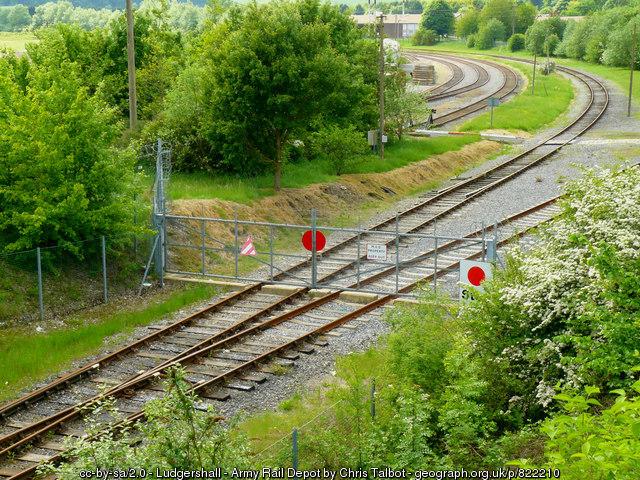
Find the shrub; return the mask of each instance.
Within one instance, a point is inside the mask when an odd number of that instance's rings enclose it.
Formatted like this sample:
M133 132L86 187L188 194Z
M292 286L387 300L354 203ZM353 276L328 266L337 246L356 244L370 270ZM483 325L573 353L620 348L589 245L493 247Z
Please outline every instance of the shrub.
M89 440L84 437L70 440L67 458L72 460L59 466L48 465L40 469L41 473L48 473L63 480L80 479L80 472L92 469L118 470L141 469L151 471L176 468L180 470L211 470L220 466L225 473L235 467L247 468L249 464L246 440L243 436L230 434L229 430L210 407L203 411L197 404L200 399L189 390L190 385L184 380L185 374L183 370L175 369L169 372L165 386L167 392L163 398L151 401L145 405L146 422L142 424L128 425L123 432L118 433L104 426L104 416L111 417L112 421L123 420L122 414L118 412L112 399L108 399L97 405L88 420L86 429L88 434L97 436L97 440ZM140 445L133 447L140 439L145 439Z
M526 253L514 251L505 271L497 271L494 280L464 314L486 368L483 375L493 387L493 398L503 399L492 410L504 410L503 420L513 424L544 416L550 408L556 386L578 389L590 384L603 389L627 387L633 382L633 367L638 362L634 354L640 341L640 324L634 320L640 311L637 293L640 264L637 234L640 214L635 206L640 202L640 173L634 169L624 170L589 170L583 179L570 185L562 216L541 232L543 243Z
M331 164L333 171L337 176L347 172L348 168L360 159L360 158L367 150L367 143L362 133L357 131L352 125L345 128L341 128L335 125L331 125L313 135L313 144L318 156Z
M433 30L428 30L420 27L412 37L411 41L413 45L429 46L437 44L438 39L438 34Z
M11 251L27 250L38 246L59 245L58 252L66 251L81 257L95 242L79 243L102 235L115 236L133 232L134 186L136 180L133 167L134 159L131 151L119 152L111 146L120 135L113 110L81 85L81 74L76 64L66 61L30 67L27 90L12 80L12 66L0 58L0 97L4 98L0 110L0 178L0 250Z
M502 22L494 18L486 23L479 31L477 35L476 47L483 50L489 49L495 47L495 41L504 37L505 28Z
M608 408L604 409L597 400L589 397L600 392L595 388L588 388L585 395L570 396L562 394L555 397L562 402L564 412L542 423L541 430L547 437L545 452L547 463L544 467L560 469L564 478L598 478L627 479L636 478L640 467L640 395L628 398L623 390L617 390L615 402ZM640 382L636 382L632 388L640 393ZM591 409L601 409L600 413L594 413Z
M474 48L476 45L477 34L472 34L467 37L466 46L469 48Z
M513 52L523 50L525 47L525 34L514 34L509 38L508 42L508 46L509 50Z

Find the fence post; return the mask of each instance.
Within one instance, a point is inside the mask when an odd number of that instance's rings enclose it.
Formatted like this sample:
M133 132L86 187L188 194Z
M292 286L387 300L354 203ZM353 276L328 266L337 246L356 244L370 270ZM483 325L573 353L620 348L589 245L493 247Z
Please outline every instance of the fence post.
M43 291L42 271L41 262L41 252L40 247L37 247L36 252L37 262L38 284L38 296L39 310L40 320L43 321L44 319L44 314Z
M396 212L395 223L395 231L396 237L395 242L396 252L395 285L395 293L398 293L399 289L399 231L399 218Z
M298 470L298 432L296 428L294 428L292 434L292 465L294 470Z
M376 391L375 382L375 378L373 378L372 381L370 395L370 412L372 419L375 419L376 414L375 395Z
M206 239L205 241L206 233L205 222L204 217L201 221L201 258L202 264L201 269L202 275L205 275L206 271Z
M234 209L234 245L235 243L234 250L235 272L235 277L238 278L239 272L238 261L239 263L239 251L238 228L238 216L237 211L238 210Z
M101 251L102 261L103 291L103 295L104 303L108 303L108 282L107 275L106 252L106 240L105 236L101 236Z
M360 231L358 231L357 240L357 256L356 260L357 278L357 289L361 288L360 287L360 258L361 254L360 249L360 245L361 235Z
M270 229L269 247L270 263L270 280L273 281L274 261L273 256L273 252L274 228L271 224Z
M312 288L316 288L317 280L317 242L316 238L317 226L317 213L316 209L312 209L311 213L312 241L312 254L311 277Z
M433 285L434 293L437 289L437 284L438 262L438 238L439 237L435 236L434 259L434 266L433 281Z
M484 221L482 221L482 262L486 261L486 232L485 225Z

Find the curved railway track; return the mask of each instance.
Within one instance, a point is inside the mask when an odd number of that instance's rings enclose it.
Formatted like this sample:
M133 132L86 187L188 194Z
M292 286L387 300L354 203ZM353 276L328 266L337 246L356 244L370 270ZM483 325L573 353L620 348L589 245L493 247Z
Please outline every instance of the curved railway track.
M208 394L210 388L220 384L232 375L236 377L257 364L281 355L292 357L293 346L310 353L312 346L297 347L320 333L336 328L348 321L371 312L397 296L393 292L358 309L340 302L338 290L319 298L309 299L307 286L286 295L277 295L262 290L267 282L260 282L225 296L212 305L66 375L0 408L0 477L23 478L31 476L37 463L46 459L56 460L61 447L59 442L43 439L46 435L77 434L80 420L79 405L87 404L100 396L98 384L111 385L106 394L118 396L123 411L139 416L143 402L158 395L157 376L169 366L177 362L194 365L189 371L194 390ZM373 226L370 231L360 236L360 241L376 241L376 233L397 222L400 233L419 233L436 220L452 213L474 199L544 160L595 124L608 105L608 92L598 80L583 73L562 67L586 84L591 94L590 103L571 124L528 150L482 173L430 194L411 208ZM355 240L358 236L353 235L325 249L318 264L321 273L320 286L330 280L345 285L354 267ZM440 264L437 273L424 254L421 259L403 259L400 294L415 288L417 277L423 281L456 268L456 264ZM241 345L246 357L230 369L228 363L235 361L219 353L231 344ZM389 289L389 273L381 272L364 281ZM280 274L274 280L280 280L294 272L299 275L309 268L309 259ZM283 338L290 337L286 343L273 344L268 338L274 334L279 328ZM143 385L152 386L136 397L130 395ZM440 255L455 245L438 246ZM244 380L251 382L259 379L250 373ZM251 340L248 336L260 334L263 340ZM203 364L213 375L200 371ZM309 331L291 336L302 328ZM335 311L342 311L342 316L335 318ZM212 362L211 352L219 352ZM265 344L272 347L264 351Z
M480 88L489 82L489 72L483 65L470 61L462 59L457 59L453 62L442 57L437 57L436 61L446 66L452 73L452 77L448 80L425 93L424 96L431 101L448 98ZM459 66L461 64L473 69L475 77L473 82L454 89L453 87L457 86L465 80L464 70ZM407 58L412 59L416 59L417 55L407 54Z

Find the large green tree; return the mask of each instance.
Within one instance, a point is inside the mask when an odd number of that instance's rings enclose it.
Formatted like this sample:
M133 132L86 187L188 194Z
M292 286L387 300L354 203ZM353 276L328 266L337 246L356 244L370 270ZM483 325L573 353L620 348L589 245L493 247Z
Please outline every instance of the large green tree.
M108 108L98 97L89 95L87 88L81 85L79 67L68 61L44 67L30 66L26 75L17 62L0 59L0 206L0 251L19 251L41 246L56 245L69 252L80 255L89 246L76 243L103 235L117 235L132 231L133 191L133 155L111 149L119 131L113 109Z
M421 21L421 26L426 30L432 30L441 36L449 34L453 31L454 21L454 14L451 5L445 0L431 0L426 6L422 14Z
M364 40L352 21L336 7L313 0L301 0L294 2L276 2L264 5L253 4L232 8L225 21L206 31L199 57L179 78L176 89L169 94L163 130L180 142L187 141L190 148L177 151L179 166L183 168L216 168L246 175L271 169L274 173L274 188L280 189L282 172L291 142L306 138L325 124L354 124L364 133L374 119L376 70L375 43ZM184 121L184 104L191 106L188 123Z
M481 25L487 25L491 19L495 19L501 22L505 28L504 33L509 32L510 35L515 30L516 20L516 4L515 0L487 0L481 12ZM503 37L498 39L504 39L504 35Z

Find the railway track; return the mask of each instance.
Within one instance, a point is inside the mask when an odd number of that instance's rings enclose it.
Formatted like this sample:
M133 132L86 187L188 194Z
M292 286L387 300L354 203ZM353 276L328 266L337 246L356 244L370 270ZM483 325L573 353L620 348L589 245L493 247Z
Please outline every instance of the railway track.
M492 67L496 69L501 73L502 79L499 88L476 99L472 102L462 107L447 113L434 116L433 121L429 126L438 127L459 120L471 114L486 108L487 99L491 97L497 98L503 100L513 94L518 87L519 76L510 68L504 65L498 63L479 60L467 63L476 63ZM476 85L472 84L466 87L460 88L452 94L457 95L479 88L488 82L489 78L487 70L482 68L486 75L486 82L484 78ZM444 57L442 56L429 54L429 58L440 59ZM441 96L435 98L429 97L430 100L442 99L451 95L445 95L445 97ZM415 55L417 58L421 55Z
M232 375L236 378L251 367L282 354L282 361L299 354L291 350L321 333L337 328L345 323L375 310L395 297L395 292L382 296L388 300L356 308L339 300L340 291L330 293L318 299L308 299L308 287L303 286L287 295L277 295L264 289L266 282L259 282L222 298L214 304L113 353L87 365L35 391L0 408L0 477L23 478L32 475L37 463L47 459L56 459L61 446L54 438L77 434L80 428L78 406L94 401L100 394L98 385L108 385L107 395L118 395L135 390L137 385L151 385L140 398L122 396L122 410L139 416L143 402L160 394L156 382L159 373L174 363L179 362L218 368L214 377L206 379L197 375L211 376L191 368L193 388L212 399L222 394L209 391ZM600 118L608 103L607 91L596 79L574 70L575 75L589 87L591 98L588 106L572 124L530 149L480 174L428 195L411 208L372 227L370 231L360 236L361 241L376 241L376 233L397 222L401 233L417 233L486 192L541 162L588 129ZM321 270L320 285L333 281L346 285L355 260L355 234L326 249L318 263ZM434 265L429 267L427 255L419 265L416 259L403 259L400 294L416 287L416 277L426 280L432 279L425 271L432 269L431 275L439 276ZM206 363L205 355L241 341L246 355L254 355L229 370L227 363L234 360L219 355L216 361ZM275 346L267 339L276 329L297 331L306 326L308 331ZM261 379L254 373L226 385L242 390ZM310 266L307 259L276 276L275 280L283 280L291 272L301 273ZM363 279L387 292L390 288L388 271L385 276ZM438 272L454 271L457 265L453 263L438 265ZM259 340L247 340L247 335L261 333L266 336ZM274 348L256 353L263 341ZM309 353L315 346L303 344L302 351ZM439 246L439 255L454 246ZM333 318L330 313L343 312L338 319Z
M474 90L483 86L489 81L489 72L483 65L462 59L463 60L456 59L456 62L449 61L443 57L438 57L436 61L444 65L452 71L452 78L425 93L425 97L431 101L439 100L451 97ZM466 65L474 71L475 77L474 81L469 84L464 85L457 88L452 88L463 82L465 78L464 71L458 64ZM418 56L410 54L406 57L412 60L418 59Z
M345 303L334 292L316 299L299 299L286 311L263 321L253 321L242 330L225 338L212 337L210 342L176 356L165 355L163 363L127 381L123 381L103 394L96 395L48 418L38 429L5 447L0 453L2 459L12 454L12 458L0 467L0 476L16 479L32 476L41 461L59 461L64 453L64 437L83 435L82 424L83 408L106 395L115 398L118 409L127 414L127 422L144 418L143 406L147 402L162 395L161 374L174 365L179 363L186 368L191 389L205 399L209 398L220 399L220 393L211 389L230 384L239 376L249 382L264 382L264 375L259 373L259 367L277 356L294 360L300 353L312 354L316 346L325 344L317 336L337 328L355 319L363 321L363 317L379 309L397 297L396 292L383 295L361 306ZM439 247L439 267L434 264L434 250L428 250L404 262L399 293L409 292L423 283L456 271L461 257L471 259L482 255L480 242L464 244L461 240L452 240ZM507 218L502 224L504 228L509 228L514 232L501 241L502 245L554 216L558 210L553 199ZM362 283L390 288L389 278L396 276L394 266L363 279ZM483 231L477 230L466 235L466 239L480 239ZM113 422L113 417L106 416L105 424Z

